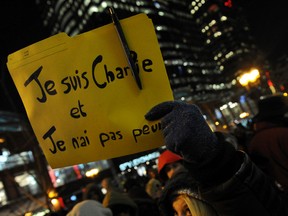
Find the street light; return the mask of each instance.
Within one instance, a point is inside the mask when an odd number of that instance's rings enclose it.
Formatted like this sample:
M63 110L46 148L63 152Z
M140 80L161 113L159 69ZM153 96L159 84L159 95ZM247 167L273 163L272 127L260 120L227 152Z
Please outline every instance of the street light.
M257 101L259 97L263 94L263 89L261 85L260 75L260 71L256 68L251 68L250 70L246 71L238 76L237 79L241 86L245 88L247 96L256 101ZM251 107L248 102L247 100L247 106ZM251 108L251 113L253 113L253 111Z
M249 85L249 83L255 83L260 77L260 73L258 69L254 69L250 70L251 71L245 73L239 77L239 82L242 86L246 86L245 87Z

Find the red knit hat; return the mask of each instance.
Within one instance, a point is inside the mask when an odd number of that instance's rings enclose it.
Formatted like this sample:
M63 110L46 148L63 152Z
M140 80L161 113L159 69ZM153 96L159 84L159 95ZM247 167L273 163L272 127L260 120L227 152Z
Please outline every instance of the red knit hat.
M168 150L165 150L165 151L161 153L158 159L158 172L161 177L162 174L161 173L165 165L178 161L183 160L181 159L183 158L178 155Z

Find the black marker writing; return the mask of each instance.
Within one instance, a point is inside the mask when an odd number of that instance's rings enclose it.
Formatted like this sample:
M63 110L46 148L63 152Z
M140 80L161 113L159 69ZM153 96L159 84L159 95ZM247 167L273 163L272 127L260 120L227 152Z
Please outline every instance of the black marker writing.
M66 143L62 140L60 140L55 142L53 138L52 139L52 135L56 130L55 126L52 126L43 136L43 138L45 141L48 137L52 143L53 147L53 149L49 148L49 149L52 154L56 154L58 150L61 151L65 151L66 149L66 148L64 144Z

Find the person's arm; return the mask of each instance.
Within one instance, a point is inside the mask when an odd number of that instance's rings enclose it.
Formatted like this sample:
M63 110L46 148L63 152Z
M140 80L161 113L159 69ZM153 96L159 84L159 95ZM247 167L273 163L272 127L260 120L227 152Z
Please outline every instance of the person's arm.
M225 135L219 132L214 133L217 138L217 143L219 150L215 155L211 156L205 160L204 160L199 163L195 163L184 160L183 164L191 173L192 176L204 187L209 187L221 184L222 183L233 177L240 168L243 162L243 157L240 157L235 148L232 144L226 141Z
M202 188L201 192L202 198L208 201L217 211L221 215L227 215L231 214L231 210L235 212L234 216L250 215L273 216L284 216L288 215L288 206L287 208L288 199L287 194L280 191L275 186L272 179L265 174L253 163L245 152L240 151L236 151L236 156L242 159L243 162L237 172L230 178L226 181L207 189Z
M242 215L238 212L247 214L252 212L257 213L261 212L261 215L287 215L287 197L280 192L269 179L257 166L253 164L245 153L237 151L231 144L227 143L221 134L213 133L197 106L180 102L173 101L171 102L164 102L153 107L145 116L146 119L151 121L160 119L166 147L171 151L181 156L185 161L185 165L188 169L193 177L199 183L206 200L212 204L220 212L224 214L230 213L234 211L235 215Z
M167 149L183 157L185 161L185 165L195 175L194 177L202 183L210 185L225 181L225 180L233 175L240 168L241 162L240 160L235 160L236 149L232 145L227 143L222 135L213 133L203 116L200 110L197 106L180 102L172 101L162 103L152 108L145 116L146 119L151 121L161 119L161 125ZM214 181L211 181L211 177L213 177Z

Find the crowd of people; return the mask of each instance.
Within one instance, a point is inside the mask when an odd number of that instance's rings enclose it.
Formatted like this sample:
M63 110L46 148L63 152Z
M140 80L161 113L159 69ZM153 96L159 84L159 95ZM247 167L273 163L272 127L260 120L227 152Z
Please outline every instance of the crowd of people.
M87 197L83 201L75 205L67 216L90 216L94 215L101 216L140 216L144 215L153 216L228 216L258 215L265 216L288 216L288 99L282 95L272 95L258 101L258 112L253 119L253 132L250 136L222 132L212 131L203 116L200 109L196 105L175 101L168 101L159 104L149 110L145 116L148 121L160 120L166 148L160 155L158 159L158 170L149 170L149 179L145 186L135 179L128 179L121 188L107 186L107 194ZM231 142L231 134L236 138L240 145Z

